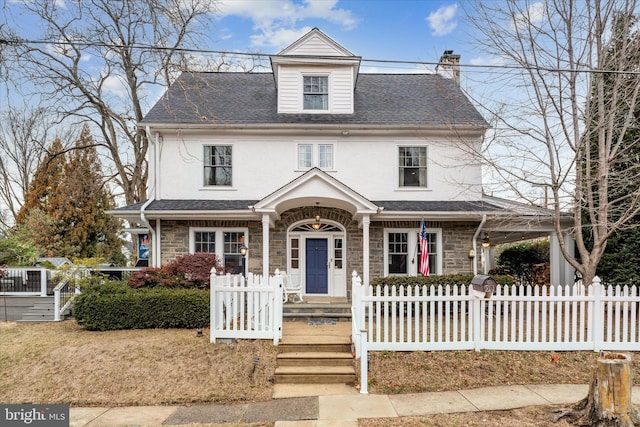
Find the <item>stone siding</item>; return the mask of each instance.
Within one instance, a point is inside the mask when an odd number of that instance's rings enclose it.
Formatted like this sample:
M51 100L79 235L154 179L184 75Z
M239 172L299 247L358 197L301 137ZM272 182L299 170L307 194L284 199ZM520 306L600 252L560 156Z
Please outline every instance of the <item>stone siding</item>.
M310 221L318 213L323 220L333 220L346 228L346 260L347 286L349 290L351 273L354 269L358 274L362 275L363 266L362 249L363 242L362 231L349 212L337 209L308 207L303 207L284 212L279 220L275 222L275 228L269 231L270 243L269 263L271 275L276 269L287 270L287 230L292 224L306 219ZM161 222L162 261L163 265L181 256L189 253L189 227L249 228L249 240L248 271L258 274L262 274L262 223L258 221L173 220ZM443 254L443 274L473 273L473 260L469 259L468 254L471 247L471 240L478 224L471 223L427 222L427 228L442 228ZM386 221L384 222L372 222L370 226L370 279L384 275L384 238L383 233L385 228L419 228L420 221Z

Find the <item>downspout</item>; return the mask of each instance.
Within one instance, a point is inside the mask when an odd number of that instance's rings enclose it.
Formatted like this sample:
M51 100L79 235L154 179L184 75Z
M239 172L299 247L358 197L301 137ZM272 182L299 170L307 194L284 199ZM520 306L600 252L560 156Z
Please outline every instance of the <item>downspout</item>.
M157 262L159 255L159 243L157 237L156 229L153 228L146 217L145 210L158 196L159 191L158 186L158 165L159 161L158 157L160 136L158 132L155 133L155 138L149 138L150 141L154 141L153 154L153 191L148 191L149 197L140 210L140 217L142 224L150 230L152 245L150 266L156 267L158 263ZM148 138L151 134L151 130L149 126L145 126L145 131Z
M473 262L473 272L474 276L477 275L477 239L485 223L487 218L485 213L485 215L483 215L482 219L475 233L474 234L472 241L472 247L474 255Z

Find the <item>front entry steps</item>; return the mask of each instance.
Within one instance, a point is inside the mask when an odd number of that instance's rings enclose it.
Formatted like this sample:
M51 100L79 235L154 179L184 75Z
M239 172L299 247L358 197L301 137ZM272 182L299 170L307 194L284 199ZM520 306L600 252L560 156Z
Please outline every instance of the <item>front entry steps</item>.
M351 346L350 337L342 336L291 336L287 338L286 334L278 346L277 365L275 373L275 384L355 384L357 380Z
M345 297L323 297L304 295L304 302L288 302L283 305L283 319L289 321L303 320L332 319L340 321L351 321L351 305Z

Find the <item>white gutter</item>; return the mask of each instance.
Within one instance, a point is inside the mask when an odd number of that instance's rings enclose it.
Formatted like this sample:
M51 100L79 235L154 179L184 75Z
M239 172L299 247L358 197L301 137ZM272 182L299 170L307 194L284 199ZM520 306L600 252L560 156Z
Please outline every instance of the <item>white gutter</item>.
M472 241L472 247L474 255L473 262L473 272L474 276L477 275L477 243L477 239L485 223L487 218L486 214L484 215L483 215L482 219L475 233L474 234Z

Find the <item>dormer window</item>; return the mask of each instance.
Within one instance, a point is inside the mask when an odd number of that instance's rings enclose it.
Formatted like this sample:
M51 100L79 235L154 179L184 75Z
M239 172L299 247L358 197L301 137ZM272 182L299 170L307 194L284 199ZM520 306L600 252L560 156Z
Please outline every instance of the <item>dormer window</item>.
M303 76L303 88L304 110L328 110L328 76Z

